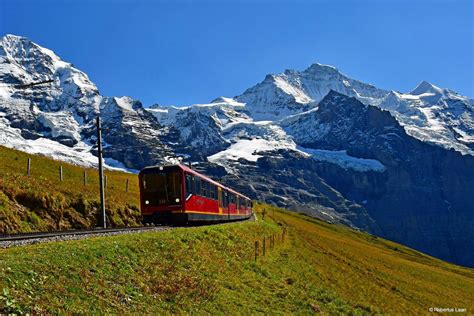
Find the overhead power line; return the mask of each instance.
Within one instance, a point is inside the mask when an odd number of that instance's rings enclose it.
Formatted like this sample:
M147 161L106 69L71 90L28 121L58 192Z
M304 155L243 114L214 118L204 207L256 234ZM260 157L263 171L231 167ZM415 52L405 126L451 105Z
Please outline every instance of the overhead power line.
M14 88L19 89L25 89L30 87L39 85L43 84L50 83L54 82L54 80L43 80L45 81L34 82L26 84L13 85Z

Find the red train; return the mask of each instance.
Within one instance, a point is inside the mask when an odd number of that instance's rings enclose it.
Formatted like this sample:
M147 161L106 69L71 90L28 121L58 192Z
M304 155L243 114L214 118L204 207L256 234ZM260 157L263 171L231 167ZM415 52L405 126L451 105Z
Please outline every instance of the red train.
M202 222L239 220L249 218L252 214L252 201L247 197L183 165L162 166L147 167L140 171L139 176L141 212L145 223L180 222Z

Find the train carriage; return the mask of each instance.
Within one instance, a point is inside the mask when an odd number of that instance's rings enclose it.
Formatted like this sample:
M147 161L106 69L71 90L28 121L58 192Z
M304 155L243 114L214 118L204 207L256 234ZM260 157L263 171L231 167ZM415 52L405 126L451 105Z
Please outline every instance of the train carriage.
M139 174L140 196L141 211L145 223L192 222L232 221L249 218L252 214L252 201L247 197L183 165L145 167Z

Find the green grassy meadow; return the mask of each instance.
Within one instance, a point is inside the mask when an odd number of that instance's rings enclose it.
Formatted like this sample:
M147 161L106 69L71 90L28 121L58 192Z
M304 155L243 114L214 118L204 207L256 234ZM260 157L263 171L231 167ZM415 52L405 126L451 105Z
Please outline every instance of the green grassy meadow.
M211 226L182 228L161 232L151 232L59 242L49 242L0 250L0 313L61 314L85 313L198 314L351 314L357 315L380 314L411 315L428 314L431 307L466 308L466 314L474 315L474 270L447 263L398 244L341 226L328 224L305 216L259 203L255 203L258 220ZM87 227L96 225L98 205L98 179L96 170L87 170L88 184L83 184L83 168L0 147L0 232L9 232ZM139 223L137 175L118 172L106 172L109 181L106 193L108 215L114 225L135 225ZM32 158L32 175L26 176L26 159ZM59 181L59 164L63 164L64 182ZM259 256L255 262L255 244L258 240ZM125 180L130 180L129 192L125 192ZM266 248L265 257L262 250L264 237ZM274 245L269 244L274 237Z
M0 233L7 233L93 227L100 223L99 205L99 179L97 170L85 168L57 161L38 155L32 155L19 151L0 146ZM106 170L107 181L106 196L106 210L109 222L113 226L137 225L140 223L138 177L134 174ZM27 176L27 158L31 158L31 175ZM63 182L59 177L59 165L63 167ZM129 189L126 193L126 179L129 179ZM86 185L84 185L84 170L86 174Z
M466 308L471 315L474 310L474 270L457 266L438 260L397 244L343 227L331 225L300 215L257 203L260 220L205 227L181 228L164 232L153 232L61 242L53 242L0 250L0 287L3 291L0 301L0 312L46 313L148 313L247 314L312 314L319 312L330 314L396 314L411 315L428 314L429 307L451 307ZM260 255L255 263L255 240L260 242ZM262 253L263 237L266 237L266 257ZM264 221L261 214L263 207L268 211ZM274 246L270 247L271 236L275 236ZM287 232L284 241L282 237L284 228Z

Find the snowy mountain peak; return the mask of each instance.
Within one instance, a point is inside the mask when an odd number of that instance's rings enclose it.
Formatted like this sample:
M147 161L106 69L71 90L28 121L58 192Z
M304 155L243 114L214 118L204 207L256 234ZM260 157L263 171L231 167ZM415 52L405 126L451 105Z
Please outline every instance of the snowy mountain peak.
M41 75L41 73L35 73L39 70L35 67L41 66L40 63L46 62L47 65L42 66L49 66L52 68L58 68L61 66L70 66L72 65L64 62L52 51L42 47L24 37L9 34L2 37L0 41L0 45L3 51L2 57L14 63L28 71L30 75Z
M414 95L420 95L428 93L433 94L442 94L444 90L426 81L422 81L416 88L409 93L409 94Z
M319 73L338 73L340 74L339 70L335 67L330 65L327 65L319 63L313 63L312 65L305 70L303 71L306 73L314 73L312 74Z
M7 34L2 37L1 38L0 40L3 44L8 43L12 43L14 44L22 42L28 42L33 44L35 44L28 39L28 38L12 34Z
M136 109L141 107L141 103L138 101L134 100L131 98L127 96L122 96L124 97L114 97L114 99L117 105L123 110L129 111L133 111Z
M13 85L26 84L40 81L53 80L53 83L36 88L35 93L41 92L44 95L48 95L52 98L43 98L43 102L39 105L40 109L57 110L69 108L72 103L76 103L70 99L80 99L83 104L88 104L97 111L100 100L100 96L97 87L91 82L86 74L75 68L69 63L62 61L54 52L39 45L26 38L14 35L6 35L0 39L0 81ZM4 95L10 95L15 98L24 98L25 94L34 94L32 90L28 89L21 92L15 90L7 86L2 93ZM83 109L84 105L79 106Z
M389 92L350 78L344 75L335 67L318 63L315 63L303 71L290 70L288 69L279 74L268 74L263 81L255 86L247 90L241 95L234 98L238 101L246 104L246 107L250 115L257 120L277 120L282 119L289 115L294 115L308 110L312 108L332 90L342 93L346 95L356 97L360 100L366 103L371 103L378 99L382 98Z
M267 74L264 79L263 82L274 82L276 77L276 75L272 74Z

